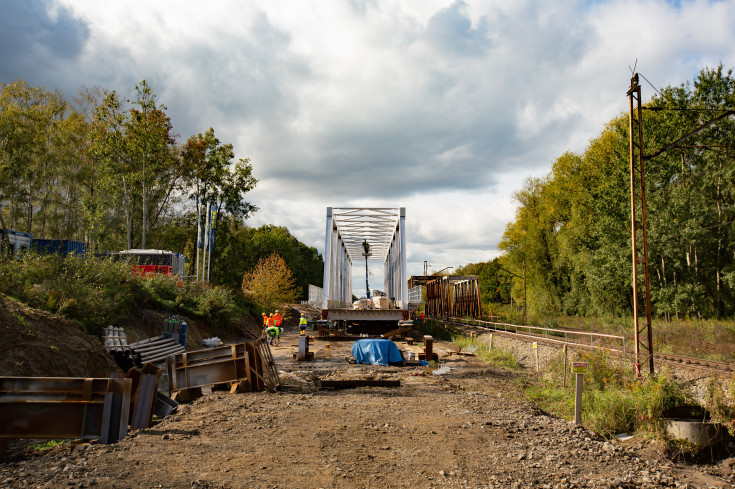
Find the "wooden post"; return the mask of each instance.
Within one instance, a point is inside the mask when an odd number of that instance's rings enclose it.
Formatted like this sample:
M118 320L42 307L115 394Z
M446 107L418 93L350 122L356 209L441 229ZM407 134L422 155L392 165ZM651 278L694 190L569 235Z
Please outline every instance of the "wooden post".
M580 425L582 422L582 392L584 379L584 375L588 374L589 368L588 362L572 362L572 373L574 373L576 377L575 396L575 424Z
M578 425L582 423L582 394L583 384L584 378L582 373L575 374L576 380L575 406L575 424Z
M537 342L533 342L533 350L534 348L536 367L536 371L539 372L540 368L539 364L539 360L538 347Z
M566 388L567 382L567 367L566 369L567 363L567 344L564 344L563 349L563 387Z
M489 346L489 350L492 351L493 343L493 335L494 334L490 333Z

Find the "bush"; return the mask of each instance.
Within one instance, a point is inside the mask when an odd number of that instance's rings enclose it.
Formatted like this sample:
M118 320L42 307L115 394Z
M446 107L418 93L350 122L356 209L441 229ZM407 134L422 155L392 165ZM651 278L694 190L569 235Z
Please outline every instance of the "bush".
M205 286L194 283L181 284L176 277L160 275L142 277L132 274L128 263L74 256L40 255L25 252L16 259L0 259L0 291L33 307L46 310L80 322L89 333L100 334L104 327L137 308L146 308L196 317L211 322L234 326L238 324L237 316L243 312L229 288Z

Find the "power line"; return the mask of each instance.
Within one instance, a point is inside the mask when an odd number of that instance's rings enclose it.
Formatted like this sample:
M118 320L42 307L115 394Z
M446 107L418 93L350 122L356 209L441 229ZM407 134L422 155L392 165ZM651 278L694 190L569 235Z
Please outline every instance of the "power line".
M662 97L663 97L663 95L647 78L641 73L637 73L646 81L647 81L650 86Z

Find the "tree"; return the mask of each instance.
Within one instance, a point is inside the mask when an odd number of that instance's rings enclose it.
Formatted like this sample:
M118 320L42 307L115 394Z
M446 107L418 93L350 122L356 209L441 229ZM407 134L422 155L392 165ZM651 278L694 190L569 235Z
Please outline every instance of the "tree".
M260 259L254 269L244 274L242 286L244 294L252 299L254 303L268 311L285 304L293 303L297 295L297 290L295 286L295 281L290 270L283 259L278 255L274 253L267 257Z
M157 104L155 94L144 80L136 86L136 98L131 102L132 108L126 110L115 91L105 93L105 97L95 114L96 130L94 134L92 150L94 157L100 161L105 169L102 179L102 185L108 193L117 194L117 201L122 203L125 221L127 247L132 248L138 241L141 247L146 247L150 225L155 223L170 203L172 194L183 178L183 169L174 150L175 140L170 119L165 113L166 106ZM141 217L139 223L134 222L137 215ZM107 207L112 213L115 208ZM140 229L140 242L137 235Z
M244 219L257 210L255 206L244 200L244 195L255 187L257 181L252 175L252 166L249 159L240 159L233 164L234 152L232 144L223 144L215 136L213 128L209 128L204 135L199 134L188 139L181 152L181 159L188 189L188 195L198 210L200 202L205 209L207 203L214 207L220 222L223 218L222 209L237 219ZM195 263L197 269L200 263Z

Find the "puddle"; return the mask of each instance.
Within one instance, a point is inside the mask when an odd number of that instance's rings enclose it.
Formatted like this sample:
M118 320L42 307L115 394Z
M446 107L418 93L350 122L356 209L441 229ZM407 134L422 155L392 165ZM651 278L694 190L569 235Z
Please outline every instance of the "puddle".
M447 366L442 366L438 368L430 368L432 374L435 375L442 375L446 374L452 370L452 368Z

